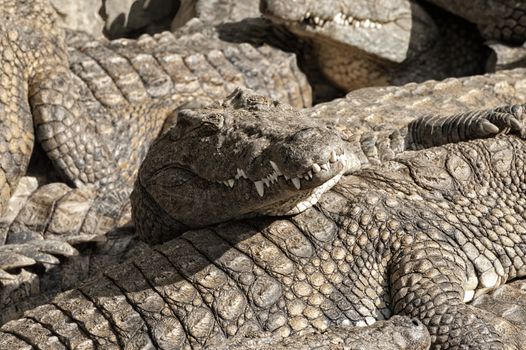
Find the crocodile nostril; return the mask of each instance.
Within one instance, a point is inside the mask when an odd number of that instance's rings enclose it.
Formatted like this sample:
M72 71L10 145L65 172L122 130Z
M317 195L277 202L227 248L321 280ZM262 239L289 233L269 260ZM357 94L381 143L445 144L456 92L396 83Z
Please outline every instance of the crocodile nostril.
M421 326L422 324L418 319L412 318L414 319L411 319L412 324L415 326Z

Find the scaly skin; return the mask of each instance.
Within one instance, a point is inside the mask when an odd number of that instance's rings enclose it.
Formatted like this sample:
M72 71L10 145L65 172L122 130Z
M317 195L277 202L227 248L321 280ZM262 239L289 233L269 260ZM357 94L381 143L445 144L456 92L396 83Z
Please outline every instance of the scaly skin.
M306 118L317 119L339 131L358 157L363 166L378 164L395 156L392 144L381 141L388 135L422 115L456 114L473 109L486 109L505 104L518 104L526 102L526 70L518 69L489 75L446 80L442 82L428 82L397 87L373 88L356 91L341 99L299 112L289 110L288 119L303 114L303 124ZM76 246L84 242L103 238L92 231L80 232L78 223L84 221L87 208L94 204L89 189L69 189L72 193L64 198L78 201L70 202L59 197L54 200L36 201L41 197L53 198L52 194L46 194L47 190L57 186L64 191L64 185L54 185L31 194L33 190L28 190L29 202L26 206L34 209L22 211L15 208L9 209L13 214L5 220L0 231L0 238L11 244L28 242L28 238L58 238ZM89 276L93 263L82 263L80 267L72 263L74 268L62 270L56 265L47 266L40 262L27 266L28 261L22 256L17 268L4 270L10 277L6 279L3 299L14 311L3 309L0 313L12 317L25 308L24 300L42 295L49 290L58 291L74 286L77 282ZM209 195L216 190L232 198L232 192L244 188L247 192L240 192L240 198L247 204L239 206L248 211L262 201L269 201L274 189L264 186L265 196L260 197L252 181L246 188L237 183L233 189L222 184L203 182L203 190ZM157 239L165 235L173 238L173 228L163 233L158 224L165 222L174 222L158 208L150 210L140 221L140 226L147 227L150 213L161 215L148 235ZM67 216L54 213L61 208L70 208L64 213L75 213L75 220L64 220ZM290 180L283 187L291 195L296 190ZM201 200L198 206L191 206L186 210L190 215L203 205ZM307 189L309 184L303 177L300 181L301 189ZM50 272L50 266L56 273L52 279L46 277ZM98 261L83 257L70 261ZM273 171L268 160L263 170ZM302 172L301 157L297 171ZM224 179L230 179L231 175L224 172ZM28 255L29 261L35 261L34 255ZM219 165L212 175L219 175ZM203 211L205 219L209 217L209 212ZM25 224L33 216L32 225ZM290 171L295 171L294 164L290 164ZM123 215L123 224L129 216ZM199 115L190 112L189 117ZM221 213L227 205L221 205ZM88 203L77 200L84 198ZM277 196L284 195L276 191ZM44 204L52 205L48 209ZM206 161L213 162L212 157ZM85 254L82 248L79 253ZM326 152L320 147L321 153Z
M30 108L27 101L28 96L36 92L29 80L36 84L41 81L41 74L52 67L65 61L66 55L62 36L55 26L55 13L41 1L36 1L33 6L28 6L27 2L13 1L2 1L0 38L3 49L0 58L3 68L1 73L2 87L2 92L0 101L2 109L2 118L0 118L0 156L2 160L0 167L0 213L4 210L6 203L28 164L34 141L33 128L33 121ZM35 40L39 35L43 40ZM13 41L18 45L12 45Z
M458 114L471 108L476 109L502 105L511 102L524 103L526 97L515 79L522 80L522 70L492 75L439 82L431 82L399 88L371 89L358 91L345 98L300 111L250 92L240 90L231 95L223 107L179 113L179 123L154 143L140 170L132 196L134 220L144 241L156 244L188 229L258 215L291 215L302 211L316 203L322 193L332 187L343 173L351 173L361 168L388 160L405 151L476 138L487 137L508 128L518 132L520 128L521 107L515 111L497 110L480 114ZM505 82L519 87L506 92L507 98L498 92Z
M476 28L442 11L407 0L387 1L355 1L337 0L321 2L317 1L263 0L261 4L261 12L273 21L284 25L295 34L311 43L319 68L330 81L347 91L369 86L398 85L414 81L419 82L431 79L442 79L453 76L463 76L483 73L489 51L483 45Z
M76 253L71 246L104 239L107 232L129 219L129 197L138 168L152 140L156 138L170 112L183 105L205 105L224 97L237 86L247 86L300 107L310 106L310 87L297 67L294 55L283 53L266 45L256 47L223 41L214 29L196 20L178 34L165 33L154 36L144 36L137 40L97 41L84 34L71 32L65 34L55 26L55 14L45 0L31 1L2 1L0 34L4 49L1 54L3 87L0 91L0 102L4 113L0 121L0 212L4 211L22 175L26 174L36 132L36 140L64 181L77 189L56 184L51 187L66 197L58 199L41 188L31 196L32 204L13 217L14 223L5 224L0 233L1 260L9 262L1 266L11 272L23 267L34 266L36 271L42 263L49 263L50 267L36 273L19 272L24 276L12 279L5 273L7 287L2 292L1 307L48 290L57 291L46 278L49 272L58 261L54 256L69 256ZM87 201L79 208L75 207L75 196Z
M291 218L273 219L269 218L251 219L184 233L180 238L140 251L128 262L107 270L100 276L78 288L58 295L52 302L27 312L23 318L4 324L0 338L5 344L38 345L69 342L71 347L138 348L149 345L164 348L212 346L231 337L265 330L279 336L288 336L307 329L325 330L332 325L364 325L397 314L419 318L430 331L434 348L521 349L523 337L512 324L463 302L526 273L526 260L520 248L526 243L522 203L526 200L523 190L526 143L514 135L491 139L472 141L405 153L394 160L344 178L312 208Z
M517 0L476 0L467 2L451 0L426 0L441 7L478 25L481 32L485 38L498 40L512 44L522 44L526 39L526 5L523 1Z
M323 332L312 332L302 335L293 336L283 339L276 337L242 338L227 342L227 345L218 347L217 350L315 350L337 350L349 349L372 350L382 349L387 350L427 350L430 345L430 338L426 329L421 322L400 316L394 316L386 321L380 321L368 327L332 327Z
M89 188L71 188L62 183L54 182L40 185L36 177L22 177L14 195L9 202L7 214L0 219L0 236L7 243L0 247L0 324L21 316L23 311L46 302L54 295L64 290L75 287L82 281L108 266L122 261L133 254L135 244L133 227L129 225L130 218L129 208L115 228L106 233L104 237L94 234L90 236L79 234L79 230L96 197L96 192Z
M383 59L395 62L401 62L407 58L407 52L410 45L412 19L411 4L408 0L385 1L368 1L364 0L354 1L328 1L320 2L312 0L303 1L263 0L260 4L261 13L273 20L285 24L295 33L303 36L331 38L335 41L352 46ZM429 39L424 35L420 38L424 42ZM423 20L429 20L424 13Z
M305 78L297 68L294 57L266 46L256 47L246 44L233 44L221 40L213 28L197 23L177 36L167 33L154 37L145 36L137 41L123 40L112 42L98 42L82 34L70 33L65 44L64 34L55 24L56 17L46 0L30 2L1 1L3 24L0 32L4 41L2 55L4 90L2 100L5 115L0 123L0 153L2 160L0 167L0 213L3 211L20 178L26 171L34 140L33 132L55 168L65 181L78 187L92 186L98 189L100 196L89 218L85 221L87 234L104 233L115 224L111 220L103 222L99 218L115 216L114 222L126 204L140 163L151 141L157 137L169 113L183 104L193 103L206 104L219 98L223 98L236 86L246 86L302 107L310 105L310 89ZM196 25L202 32L193 31ZM256 62L259 73L255 72Z

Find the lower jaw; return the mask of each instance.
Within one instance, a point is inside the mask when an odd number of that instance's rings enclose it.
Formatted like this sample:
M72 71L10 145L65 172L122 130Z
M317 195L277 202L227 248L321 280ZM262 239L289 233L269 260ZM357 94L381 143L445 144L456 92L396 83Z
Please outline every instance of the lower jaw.
M258 211L258 214L262 215L279 216L289 216L298 214L310 208L316 204L323 193L329 191L332 187L338 183L343 174L343 171L322 184L310 190L301 198L292 197L288 200L283 201L279 203L275 203L270 207Z

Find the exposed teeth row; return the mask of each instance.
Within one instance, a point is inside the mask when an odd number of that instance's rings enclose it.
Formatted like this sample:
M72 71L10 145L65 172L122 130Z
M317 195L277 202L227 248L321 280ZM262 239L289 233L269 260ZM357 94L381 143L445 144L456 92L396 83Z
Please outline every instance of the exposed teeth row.
M347 159L345 152L338 156L335 151L332 151L328 162L320 165L316 163L314 163L309 171L297 177L291 178L286 175L285 176L274 161L269 161L274 171L266 177L256 181L253 181L257 191L260 196L263 197L265 190L265 186L268 187L272 184L278 181L279 176L283 176L288 181L289 179L297 190L301 190L301 179L307 180L311 180L314 175L322 171L330 171L332 163L340 162L345 163ZM237 179L241 178L248 179L244 170L238 168L237 173L235 177L224 181L218 181L218 182L228 187L233 188Z
M346 15L342 13L339 13L331 19L321 18L317 16L313 16L309 11L305 16L304 21L312 25L320 26L324 26L328 22L333 22L337 24L342 25L352 26L356 28L365 28L380 29L383 25L379 22L374 22L368 19L362 20Z
M307 199L303 201L298 203L292 210L289 214L296 214L302 212L308 208L316 204L323 193L324 193L329 189L333 187L341 178L341 174L340 174L330 179L319 187L315 189L313 193Z

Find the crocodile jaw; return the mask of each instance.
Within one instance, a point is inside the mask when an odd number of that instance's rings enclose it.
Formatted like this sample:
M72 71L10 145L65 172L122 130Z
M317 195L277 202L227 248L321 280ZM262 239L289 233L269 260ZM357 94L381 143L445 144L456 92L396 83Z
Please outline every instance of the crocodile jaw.
M298 36L305 37L317 42L329 41L344 46L350 46L389 61L400 63L406 59L411 38L412 18L411 7L409 1L392 1L375 4L370 1L360 3L354 0L349 3L345 1L305 1L299 3L288 0L262 0L260 4L260 10L268 18L277 23L282 24Z

